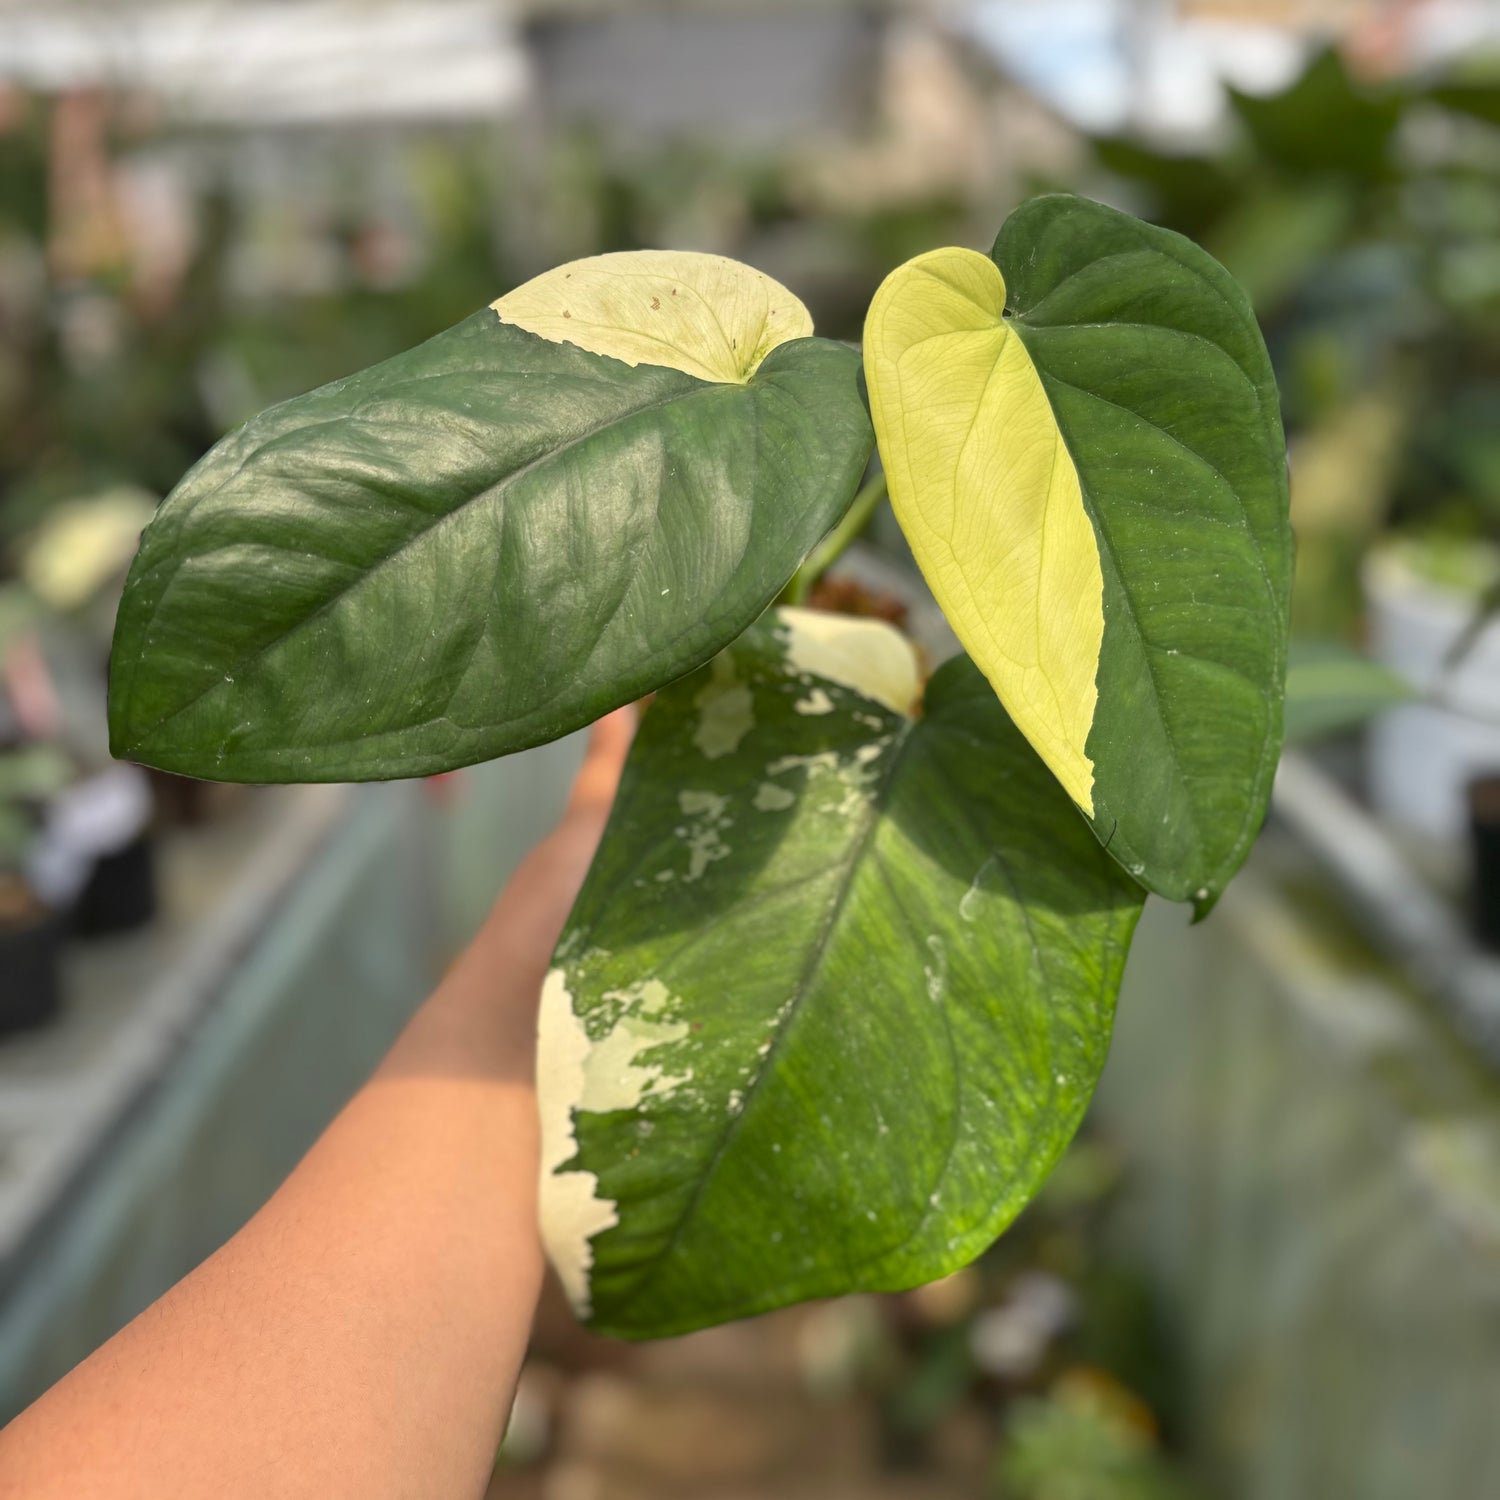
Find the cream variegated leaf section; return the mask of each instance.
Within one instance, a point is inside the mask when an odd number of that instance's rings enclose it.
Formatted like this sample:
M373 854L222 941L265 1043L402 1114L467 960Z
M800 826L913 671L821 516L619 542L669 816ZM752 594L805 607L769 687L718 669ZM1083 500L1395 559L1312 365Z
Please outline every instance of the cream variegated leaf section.
M995 263L974 251L950 247L917 257L891 274L878 290L865 323L864 361L874 424L895 513L929 585L967 651L989 680L1010 715L1074 801L1092 815L1094 768L1085 749L1097 702L1096 676L1103 637L1103 583L1097 540L1083 502L1078 475L1030 355L1005 318L1005 283Z
M781 607L776 620L786 642L789 666L796 671L821 677L850 688L909 718L913 715L921 692L920 666L914 646L898 629L882 620L861 618L796 607Z
M644 364L670 367L711 383L746 383L772 349L790 340L813 335L813 320L802 302L778 283L753 268L725 257L705 253L645 250L613 253L568 262L529 281L491 304L502 320L554 342L565 342L634 366Z
M590 1172L567 1168L577 1154L576 1113L602 1114L636 1108L648 1093L662 1100L691 1076L666 1073L661 1064L642 1060L689 1036L688 1024L663 1018L672 998L659 981L648 981L608 996L620 1005L620 1014L602 1038L592 1039L574 1008L564 969L553 967L545 977L538 1016L536 1080L541 1131L539 1210L542 1243L575 1311L585 1318L589 1315L593 1237L619 1222L616 1203L599 1194L597 1177Z

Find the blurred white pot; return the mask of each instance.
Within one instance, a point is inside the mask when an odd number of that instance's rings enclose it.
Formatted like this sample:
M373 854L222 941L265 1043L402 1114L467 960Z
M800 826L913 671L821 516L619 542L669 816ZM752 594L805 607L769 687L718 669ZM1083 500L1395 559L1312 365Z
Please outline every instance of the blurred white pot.
M1391 709L1372 725L1367 743L1369 790L1376 808L1395 825L1442 840L1461 840L1466 823L1465 787L1477 774L1500 772L1500 618L1491 619L1456 665L1447 668L1447 658L1468 627L1486 582L1500 575L1500 556L1477 541L1451 580L1433 576L1434 569L1422 566L1424 552L1420 543L1393 540L1374 550L1366 560L1363 577L1371 655L1404 677L1429 702Z

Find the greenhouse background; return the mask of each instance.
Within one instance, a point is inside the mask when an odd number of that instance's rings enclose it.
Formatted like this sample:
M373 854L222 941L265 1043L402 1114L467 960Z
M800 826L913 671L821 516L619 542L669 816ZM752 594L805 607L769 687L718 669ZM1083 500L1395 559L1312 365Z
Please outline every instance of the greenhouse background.
M1283 395L1298 546L1287 748L1266 835L1208 923L1153 901L1130 961L1110 1064L1087 1127L1036 1203L976 1266L913 1293L820 1303L653 1346L621 1347L584 1334L548 1293L492 1493L549 1500L1223 1497L1471 1500L1500 1481L1500 669L1500 2L1455 0L195 0L0 5L0 875L21 870L57 918L20 940L0 913L0 1416L6 1420L238 1229L376 1062L560 804L581 750L575 738L423 783L263 788L208 786L109 762L103 689L113 612L139 530L183 471L223 433L266 406L411 346L563 259L668 244L737 256L798 289L823 334L852 341L885 270L934 244L986 246L1008 209L1038 190L1077 190L1193 236L1242 280L1265 330ZM899 531L886 515L844 565L852 586L914 591ZM929 601L912 597L909 626L933 639Z

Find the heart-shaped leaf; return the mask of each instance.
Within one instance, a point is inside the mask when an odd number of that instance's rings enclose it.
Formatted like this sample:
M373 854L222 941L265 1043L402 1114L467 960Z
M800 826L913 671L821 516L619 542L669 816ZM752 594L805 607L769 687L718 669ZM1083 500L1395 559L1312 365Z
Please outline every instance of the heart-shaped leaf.
M602 846L570 919L544 992L540 1036L544 1238L577 1308L602 1330L633 1337L668 1335L813 1296L910 1286L953 1270L987 1246L1032 1194L1077 1126L1105 1057L1120 972L1143 894L1106 855L968 660L949 662L930 683L921 719L901 713L915 680L908 649L887 626L781 612L753 628L709 667L660 693L644 718ZM729 749L714 728L729 718L737 728ZM862 664L885 663L874 682Z
M119 616L111 674L111 730L116 755L220 781L375 779L439 772L555 738L701 664L755 619L849 504L873 442L850 349L815 338L799 302L760 274L718 257L639 254L564 266L410 352L265 412L209 452L164 504L143 538Z
M1121 863L1150 890L1209 909L1245 856L1265 814L1280 743L1291 555L1284 445L1271 366L1246 297L1221 266L1187 240L1086 200L1060 196L1033 200L1010 216L989 259L964 249L933 252L892 273L871 304L864 358L872 410L895 510L926 578L964 644L1026 735Z

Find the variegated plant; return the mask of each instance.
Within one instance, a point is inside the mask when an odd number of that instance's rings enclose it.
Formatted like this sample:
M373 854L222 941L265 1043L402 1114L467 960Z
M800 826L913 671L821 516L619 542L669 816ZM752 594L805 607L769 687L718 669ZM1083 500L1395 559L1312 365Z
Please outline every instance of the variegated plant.
M670 1334L807 1297L931 1280L982 1251L1033 1193L1077 1126L1102 1066L1130 933L1148 890L1208 911L1244 858L1264 815L1280 744L1291 548L1283 440L1269 361L1244 295L1218 264L1186 240L1080 198L1045 197L1011 216L990 255L941 249L893 271L870 306L862 355L813 335L807 309L781 285L719 256L654 252L601 256L550 271L413 351L264 413L218 445L180 484L145 535L118 620L110 704L116 753L175 771L224 780L376 779L437 772L548 741L654 689L604 841L564 934L542 1000L539 1057L545 1239L576 1308L598 1328L632 1337ZM877 438L893 507L923 574L967 652L923 680L917 654L892 627L776 605L788 583L824 566L873 493L857 494Z

